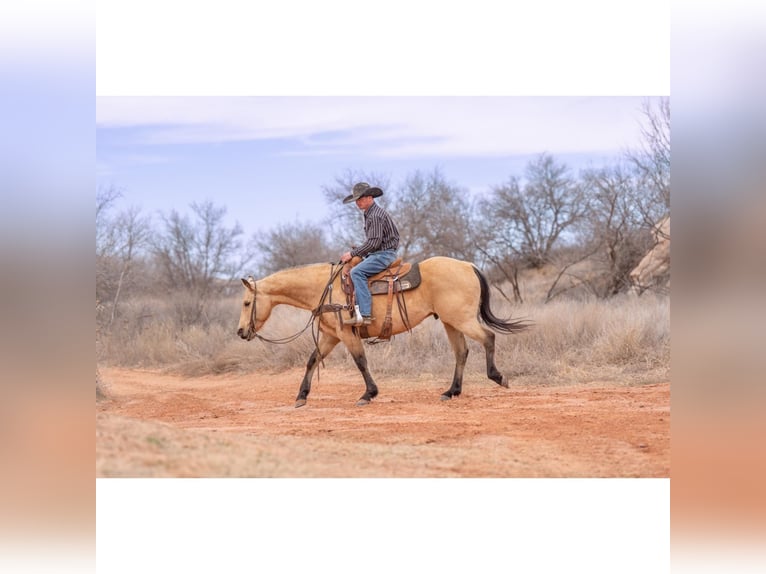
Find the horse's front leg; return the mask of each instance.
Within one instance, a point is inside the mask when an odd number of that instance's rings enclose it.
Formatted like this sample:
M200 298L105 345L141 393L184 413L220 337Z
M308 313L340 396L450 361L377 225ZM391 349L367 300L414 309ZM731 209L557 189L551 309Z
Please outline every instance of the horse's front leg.
M336 337L323 333L320 335L317 348L313 351L307 363L305 374L300 386L299 392L296 398L295 408L297 408L305 405L310 391L313 374L321 360L329 354L339 341Z
M368 370L366 357L361 339L354 337L344 341L364 379L366 390L357 402L357 406L363 406L369 404L371 400L378 395L378 389Z
M445 323L444 327L449 340L454 352L456 361L452 384L450 388L441 395L441 400L448 400L461 394L462 388L463 375L468 355L468 349L464 335L459 331L453 327Z

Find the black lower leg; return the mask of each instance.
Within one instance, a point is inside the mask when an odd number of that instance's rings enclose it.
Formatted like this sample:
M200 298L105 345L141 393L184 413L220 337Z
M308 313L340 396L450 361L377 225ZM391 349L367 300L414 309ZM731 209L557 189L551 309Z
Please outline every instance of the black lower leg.
M362 355L355 355L354 360L356 364L363 376L366 388L365 392L359 400L357 404L361 405L369 403L374 398L378 395L378 389L367 368L367 361L365 355L361 354Z
M468 349L466 348L456 353L456 364L451 387L441 395L444 398L452 398L460 395L462 391L463 374L468 354Z
M307 363L304 377L301 383L298 395L296 399L296 407L300 407L306 404L306 400L310 392L312 379L314 371L318 368L319 362L330 354L338 342L337 338L323 334L319 340L318 345L311 354Z
M495 336L493 332L488 332L484 345L486 354L487 376L499 385L503 386L503 377L497 368L494 361L495 347Z
M296 400L305 402L311 389L311 381L319 359L319 353L318 349L315 349L310 356L306 366L306 371L303 380L302 380Z

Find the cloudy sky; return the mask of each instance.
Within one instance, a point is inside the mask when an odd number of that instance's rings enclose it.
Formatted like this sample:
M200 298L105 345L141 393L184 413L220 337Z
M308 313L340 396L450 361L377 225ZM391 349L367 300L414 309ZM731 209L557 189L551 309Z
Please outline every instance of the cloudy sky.
M101 97L97 98L97 174L99 186L114 186L122 190L125 204L141 206L147 213L187 210L190 203L208 199L226 207L231 221L238 220L247 234L284 222L320 220L328 214L321 188L346 170L388 174L394 186L415 170L430 171L436 168L450 181L477 195L521 173L529 159L545 151L556 156L576 170L609 161L639 141L642 97L307 97L149 97Z

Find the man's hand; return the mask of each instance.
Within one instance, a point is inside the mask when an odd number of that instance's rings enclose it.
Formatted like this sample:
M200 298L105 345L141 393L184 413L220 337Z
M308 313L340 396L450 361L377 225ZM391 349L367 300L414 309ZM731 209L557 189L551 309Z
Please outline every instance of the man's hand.
M352 257L350 252L346 252L341 256L340 260L342 263L346 263L351 260Z

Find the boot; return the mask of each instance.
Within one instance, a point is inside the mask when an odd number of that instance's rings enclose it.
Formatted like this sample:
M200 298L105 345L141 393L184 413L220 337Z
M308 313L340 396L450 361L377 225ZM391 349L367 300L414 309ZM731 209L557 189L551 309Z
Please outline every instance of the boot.
M359 309L359 305L354 305L355 312L355 316L344 320L344 325L354 326L369 325L374 321L374 318L367 316L362 316Z
M371 325L374 321L374 317L364 316L359 317L355 317L344 320L344 325L351 326L362 326L362 325L366 326Z

